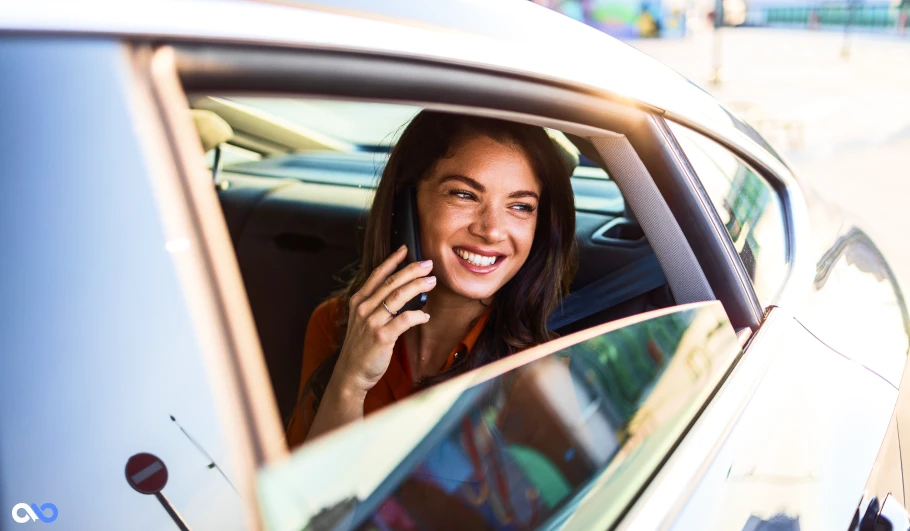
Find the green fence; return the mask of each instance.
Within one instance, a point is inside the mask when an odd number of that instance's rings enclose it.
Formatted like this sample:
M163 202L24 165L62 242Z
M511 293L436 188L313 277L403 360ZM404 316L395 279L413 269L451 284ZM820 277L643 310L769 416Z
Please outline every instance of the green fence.
M835 26L844 26L848 25L861 28L878 29L897 29L900 23L906 24L906 16L901 17L901 9L896 6L884 4L863 4L852 6L847 5L805 6L783 6L752 8L747 9L745 25L758 26L806 27Z

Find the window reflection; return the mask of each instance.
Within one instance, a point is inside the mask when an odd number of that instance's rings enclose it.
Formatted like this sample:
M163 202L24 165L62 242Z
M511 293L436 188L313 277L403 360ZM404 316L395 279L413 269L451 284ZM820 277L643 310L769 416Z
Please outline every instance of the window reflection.
M779 196L767 182L726 148L703 136L676 124L669 124L719 215L747 272L752 280L756 294L763 305L769 304L784 280L787 268L786 247L786 235L783 210Z
M618 515L668 451L740 349L720 304L713 302L647 314L622 329L610 324L562 338L563 348L544 356L538 348L440 385L299 450L292 460L267 470L261 479L264 512L275 528L391 530L454 529L532 529L571 517L572 527L588 529L593 523L583 509L594 505L597 520ZM401 441L413 441L404 451L375 444L392 431L398 433ZM353 474L339 474L332 487L317 479L330 470L358 470ZM370 467L389 471L368 489L362 488L372 475ZM411 424L422 430L420 438L407 433ZM424 414L434 415L434 424L427 428ZM352 454L356 454L359 467L348 467ZM525 355L529 362L509 371ZM389 455L400 456L390 465Z

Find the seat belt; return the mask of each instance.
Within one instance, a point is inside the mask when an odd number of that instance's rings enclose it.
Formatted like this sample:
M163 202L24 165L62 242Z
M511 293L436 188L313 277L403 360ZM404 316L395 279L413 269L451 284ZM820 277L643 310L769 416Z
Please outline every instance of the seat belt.
M654 253L665 271L668 286L676 303L681 304L714 300L715 296L702 268L678 222L637 152L625 136L613 134L588 138L607 165L607 170L619 188L627 205L634 213Z
M563 299L561 307L556 309L548 321L548 330L555 330L603 310L632 299L668 283L655 254L649 254L570 294Z

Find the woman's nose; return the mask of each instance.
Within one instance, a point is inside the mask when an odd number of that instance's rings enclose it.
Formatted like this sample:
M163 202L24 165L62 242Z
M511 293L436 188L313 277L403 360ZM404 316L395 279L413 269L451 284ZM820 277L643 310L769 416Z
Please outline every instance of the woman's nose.
M491 243L501 241L504 237L505 233L500 213L498 209L491 206L484 206L477 212L477 216L474 220L469 229L471 233Z

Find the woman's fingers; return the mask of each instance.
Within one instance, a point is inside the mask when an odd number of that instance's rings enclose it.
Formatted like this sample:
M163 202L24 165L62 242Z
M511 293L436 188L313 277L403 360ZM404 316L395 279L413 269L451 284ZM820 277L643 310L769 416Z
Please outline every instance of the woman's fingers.
M427 291L435 285L435 277L429 282L422 279L432 271L432 260L426 260L422 262L415 262L387 277L385 281L375 291L369 298L362 303L368 308L380 308L384 301L392 312L396 312L409 300L420 293ZM393 305L393 294L395 303Z
M394 252L373 271L359 291L354 295L362 301L370 297L376 290L389 276L393 274L398 266L405 257L407 248L404 245Z
M384 302L392 312L398 313L400 309L404 307L406 303L421 293L426 293L434 288L436 284L436 276L426 276L414 279L409 282L394 289L390 293L384 297L380 303Z
M426 323L430 319L430 315L420 310L413 310L400 313L385 327L389 336L393 336L397 339L406 331L412 327Z

